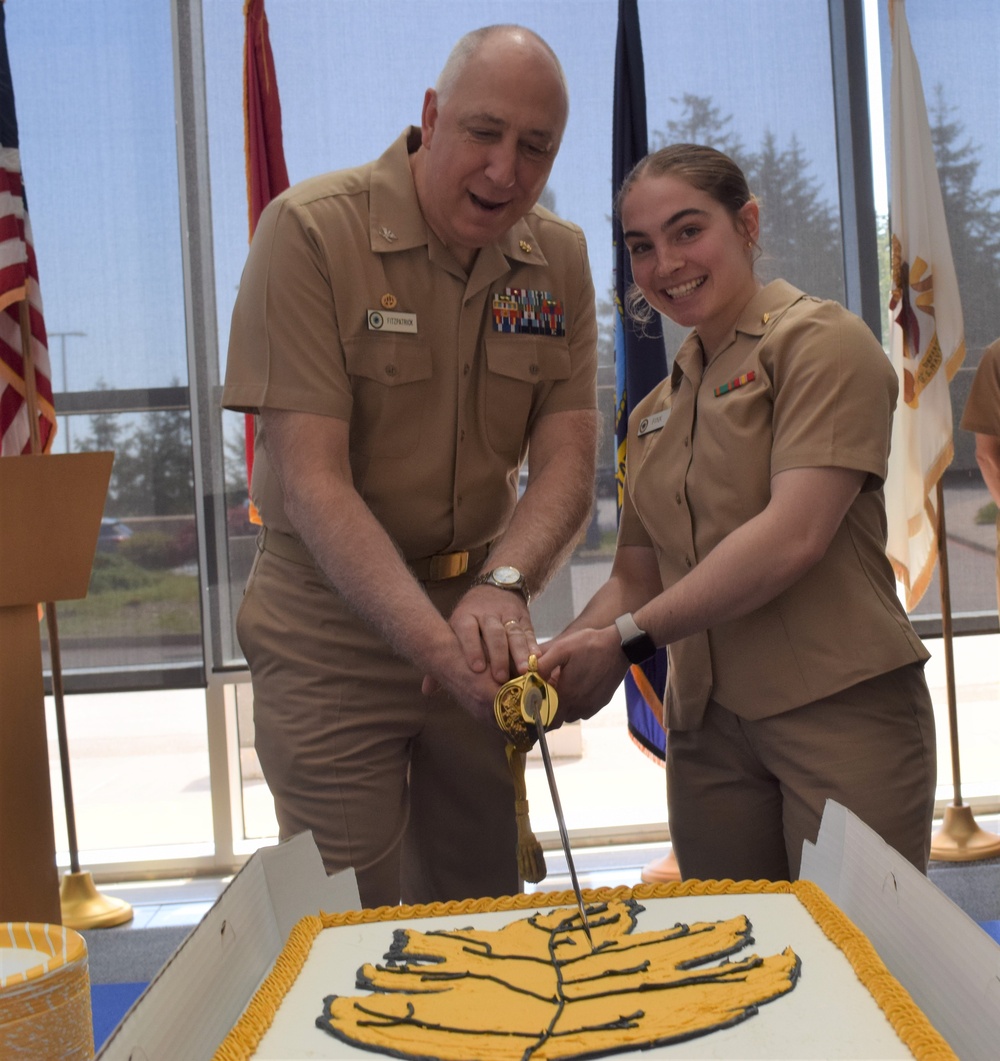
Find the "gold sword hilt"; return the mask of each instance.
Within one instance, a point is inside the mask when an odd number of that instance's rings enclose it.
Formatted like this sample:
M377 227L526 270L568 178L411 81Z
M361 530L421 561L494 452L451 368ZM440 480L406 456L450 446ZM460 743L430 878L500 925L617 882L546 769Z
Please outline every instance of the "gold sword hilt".
M558 697L554 688L539 675L537 667L537 658L533 653L529 658L529 670L503 684L495 696L494 711L498 726L512 744L520 751L530 750L537 738L534 714L529 712L527 703L529 690L538 693L538 708L544 729L550 728L558 708Z

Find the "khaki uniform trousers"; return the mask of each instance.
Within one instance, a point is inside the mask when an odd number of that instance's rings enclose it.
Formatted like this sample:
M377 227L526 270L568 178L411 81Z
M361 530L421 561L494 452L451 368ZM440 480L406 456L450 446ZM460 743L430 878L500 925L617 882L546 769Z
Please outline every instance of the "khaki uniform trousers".
M380 636L354 614L314 568L259 550L237 619L237 634L251 671L254 699L255 744L264 775L274 799L280 840L311 829L328 872L354 867L364 907L455 900L517 893L521 886L517 868L514 795L501 734L478 722L443 693L424 697L420 689L423 674L395 655ZM471 583L471 575L430 584L429 595L443 614L448 614Z
M710 700L702 730L670 732L667 743L667 782L670 834L681 874L685 878L797 880L804 841L816 839L825 802L830 797L849 809L924 873L929 859L936 780L936 748L933 710L921 663L913 663L856 685L820 701L756 721L748 721Z

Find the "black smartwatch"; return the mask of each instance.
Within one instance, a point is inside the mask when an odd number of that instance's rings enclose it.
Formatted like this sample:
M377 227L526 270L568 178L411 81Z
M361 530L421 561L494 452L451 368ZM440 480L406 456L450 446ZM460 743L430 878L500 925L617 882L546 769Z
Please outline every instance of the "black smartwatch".
M640 664L655 654L657 649L651 637L644 631L639 628L631 613L626 613L614 620L621 639L621 648L624 654L631 664Z

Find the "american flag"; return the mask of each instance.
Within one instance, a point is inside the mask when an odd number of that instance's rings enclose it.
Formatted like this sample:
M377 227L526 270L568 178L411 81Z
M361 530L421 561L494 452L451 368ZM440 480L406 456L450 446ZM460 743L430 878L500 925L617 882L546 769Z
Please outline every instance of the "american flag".
M246 152L249 229L251 240L261 213L271 199L290 186L283 151L280 107L274 63L263 0L245 0L244 93L245 147ZM246 414L246 457L248 486L252 479L255 422L252 414ZM250 521L259 524L261 519L251 501Z
M21 172L18 132L7 44L4 7L0 4L0 457L50 451L56 427L49 358L36 261ZM27 311L31 340L25 358L21 314ZM37 433L34 440L29 411L33 407L37 412Z

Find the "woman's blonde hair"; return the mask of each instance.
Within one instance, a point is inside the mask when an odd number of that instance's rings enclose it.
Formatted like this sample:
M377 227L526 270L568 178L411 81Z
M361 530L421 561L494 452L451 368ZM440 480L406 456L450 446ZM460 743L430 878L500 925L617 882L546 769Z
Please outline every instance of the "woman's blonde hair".
M649 154L635 165L623 182L615 197L614 210L620 221L625 199L635 184L642 178L651 177L675 176L709 195L729 212L735 225L740 211L747 203L755 200L742 169L727 155L709 146L686 143L674 143ZM646 324L655 318L656 312L646 301L638 287L633 283L626 294L625 309L636 320Z

